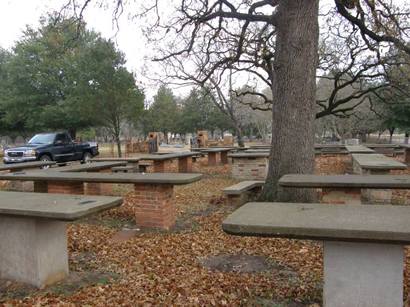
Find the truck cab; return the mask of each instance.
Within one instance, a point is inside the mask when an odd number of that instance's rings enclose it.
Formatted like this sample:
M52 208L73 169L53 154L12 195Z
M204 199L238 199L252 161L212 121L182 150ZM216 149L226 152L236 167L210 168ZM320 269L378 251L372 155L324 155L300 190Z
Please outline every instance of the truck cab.
M3 159L4 163L13 163L33 161L39 160L46 161L55 161L58 163L62 163L70 161L80 161L87 162L94 156L98 155L98 145L92 145L88 143L82 143L80 144L73 142L70 136L67 132L57 132L53 133L43 133L37 134L30 139L28 143L23 146L13 148L9 148L4 151L4 157Z

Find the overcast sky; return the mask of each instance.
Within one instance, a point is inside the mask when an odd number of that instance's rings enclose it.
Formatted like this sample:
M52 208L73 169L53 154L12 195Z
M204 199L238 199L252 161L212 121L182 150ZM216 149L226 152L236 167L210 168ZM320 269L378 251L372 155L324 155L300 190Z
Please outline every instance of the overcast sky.
M129 70L136 73L137 79L145 90L147 98L151 100L157 89L158 85L146 78L143 69L144 64L151 71L161 72L159 66L149 61L150 53L150 48L146 46L144 38L140 30L138 23L134 21L129 21L126 14L122 15L119 21L119 31L112 25L112 9L108 8L99 8L92 4L96 1L92 1L90 5L85 12L84 18L89 28L101 33L104 38L113 38L117 44L118 48L125 53L127 61L126 65ZM69 0L0 0L0 25L1 29L0 42L0 46L9 50L21 37L26 25L30 25L35 28L39 26L39 18L48 12L60 9ZM334 6L333 0L321 0L321 6ZM177 95L186 95L189 89L173 89ZM396 4L405 3L409 0L395 0L392 2ZM105 1L111 3L114 1Z
M112 8L100 8L94 5L95 1L91 1L91 3L85 12L84 18L89 28L101 33L103 37L114 39L119 49L125 53L127 61L126 67L137 75L137 79L145 90L148 99L151 100L159 85L145 77L144 68L149 70L150 75L154 75L153 71L161 72L159 65L149 61L150 53L150 48L146 48L145 40L136 21L129 21L126 13L124 13L119 20L119 31L112 25ZM27 24L35 28L39 27L39 19L48 12L59 10L69 0L0 0L0 25L1 29L0 42L0 46L4 48L9 49L13 47L14 43L20 39ZM174 92L178 95L186 95L190 88L174 88ZM334 0L321 0L323 4ZM167 0L171 6L172 0ZM127 9L130 13L129 5Z

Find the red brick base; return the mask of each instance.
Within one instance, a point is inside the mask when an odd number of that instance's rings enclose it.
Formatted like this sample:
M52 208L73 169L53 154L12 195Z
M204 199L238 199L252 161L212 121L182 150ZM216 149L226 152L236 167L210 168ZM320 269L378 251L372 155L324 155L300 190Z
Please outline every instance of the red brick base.
M208 166L215 166L217 163L217 153L215 152L208 152Z
M316 155L315 160L315 174L325 175L338 174L344 174L352 172L351 168L352 168L351 156L346 154L324 154L320 155Z
M136 184L134 186L135 191L134 195L131 199L135 214L136 224L141 227L158 228L167 230L175 224L176 214L176 210L175 205L172 200L173 194L173 185Z
M161 173L166 172L170 169L169 168L170 161L164 160L162 161L154 161L153 164L153 171L156 172Z
M109 183L86 183L85 188L85 194L90 195L106 195L108 196L113 194L113 184ZM106 169L102 170L96 172L103 173L111 173L111 169Z
M226 151L222 151L224 152L220 152L220 157L222 164L227 164L229 163L228 158L228 152Z
M83 183L81 182L48 182L47 185L47 189L48 193L69 194L84 194L84 190Z
M192 172L192 157L186 157L182 158L179 158L178 161L178 171L181 173L187 173Z
M87 195L106 195L108 196L113 194L113 188L112 184L108 183L87 183L86 186L85 190Z

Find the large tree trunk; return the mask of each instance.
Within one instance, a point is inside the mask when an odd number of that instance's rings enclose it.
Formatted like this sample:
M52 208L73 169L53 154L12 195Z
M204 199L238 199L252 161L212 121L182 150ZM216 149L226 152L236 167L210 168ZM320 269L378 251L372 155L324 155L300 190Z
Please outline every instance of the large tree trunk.
M268 174L261 199L268 200L305 202L312 202L315 198L313 189L280 189L277 184L281 176L291 173L314 173L314 127L316 83L316 72L318 57L318 0L288 0L279 2L278 15L277 36L274 67L275 75L272 90L274 101L272 112L273 119L272 130L272 143Z

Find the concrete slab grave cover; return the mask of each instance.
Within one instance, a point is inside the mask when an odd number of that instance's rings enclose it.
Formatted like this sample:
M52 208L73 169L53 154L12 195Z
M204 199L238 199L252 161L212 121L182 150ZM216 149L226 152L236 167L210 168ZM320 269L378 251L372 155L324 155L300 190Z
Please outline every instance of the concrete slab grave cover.
M27 283L41 288L61 280L68 275L68 261L66 227L66 221L72 221L85 216L121 205L122 199L118 197L90 196L73 196L69 195L11 192L0 192L0 278Z
M403 267L404 253L403 246L410 244L410 208L403 206L379 205L368 206L346 205L331 206L324 204L268 203L248 203L235 211L222 223L223 230L229 234L243 236L281 237L324 241L324 285L323 298L324 306L330 307L347 306L356 306L371 307L375 306L394 307L403 306Z

